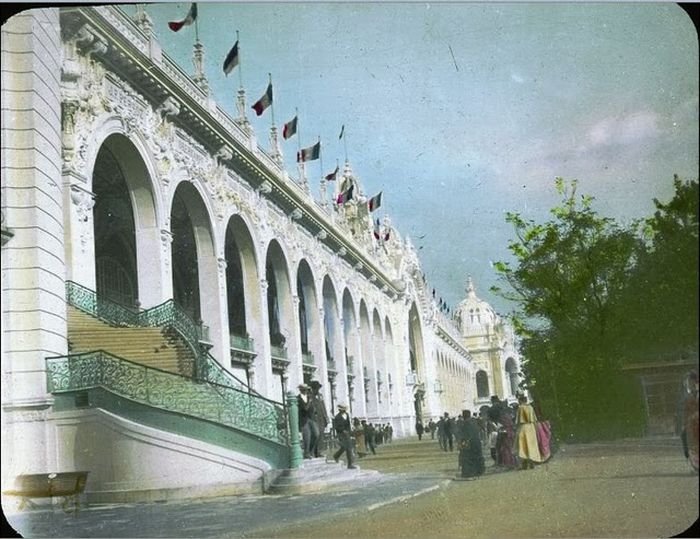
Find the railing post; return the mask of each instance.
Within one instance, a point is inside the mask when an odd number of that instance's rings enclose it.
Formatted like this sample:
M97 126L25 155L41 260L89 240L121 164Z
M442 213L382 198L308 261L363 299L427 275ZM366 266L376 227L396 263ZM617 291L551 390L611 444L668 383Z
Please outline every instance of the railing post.
M299 437L299 420L297 400L295 393L292 390L287 393L287 401L289 413L289 429L290 451L290 468L298 468L302 462L303 458Z

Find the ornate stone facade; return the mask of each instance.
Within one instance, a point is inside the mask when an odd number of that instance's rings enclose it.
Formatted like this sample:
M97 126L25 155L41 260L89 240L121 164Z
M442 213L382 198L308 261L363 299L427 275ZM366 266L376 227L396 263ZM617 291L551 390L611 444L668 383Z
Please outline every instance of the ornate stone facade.
M475 377L478 370L487 371L493 392L510 397L501 355L515 353L512 338L499 318L490 321L479 339L465 322L470 303L461 308L462 327L441 312L426 289L417 252L386 217L381 225L381 241L376 241L360 180L346 162L341 179L356 184L358 198L341 207L329 203L325 189L315 201L302 175L296 181L282 167L275 132L270 153L258 146L256 135L244 117L233 120L213 102L204 81L190 79L163 54L141 10L135 22L117 7L104 6L45 10L57 21L54 38L63 51L54 50L60 99L54 111L61 146L52 165L62 176L63 205L41 208L65 228L52 240L66 269L53 284L53 296L65 297L64 282L66 278L92 290L97 290L95 203L95 170L106 148L121 167L133 212L136 305L145 310L175 297L174 275L180 262L173 254L176 200L184 200L196 248L199 313L209 332L212 356L226 370L245 369L252 389L271 400L282 401L286 390L311 377L322 382L325 401L333 408L341 401L350 405L353 415L381 423L392 422L397 436L411 435L417 416L422 419L478 407ZM29 422L21 404L49 394L42 376L45 356L66 353L60 348L47 349L24 342L28 354L15 345L3 349L3 376L11 378L32 365L32 390L20 385L2 401L14 430ZM236 351L231 331L230 291L238 285L244 290L246 339L255 344L252 353ZM41 472L55 456L60 433L36 445L45 455L34 468ZM66 322L46 316L37 321L40 330L66 338ZM16 279L9 283L3 308L22 292L23 283ZM39 217L27 215L13 221L4 207L11 228L32 225ZM3 32L3 55L13 39L13 34ZM273 316L281 341L272 344ZM26 462L14 462L9 471L26 470ZM239 263L232 266L229 251L235 246ZM235 284L230 276L239 264L241 273ZM274 279L275 301L270 301L270 279ZM51 412L30 421L51 421ZM3 337L15 324L4 322ZM48 312L52 300L42 299ZM18 236L2 249L11 249Z

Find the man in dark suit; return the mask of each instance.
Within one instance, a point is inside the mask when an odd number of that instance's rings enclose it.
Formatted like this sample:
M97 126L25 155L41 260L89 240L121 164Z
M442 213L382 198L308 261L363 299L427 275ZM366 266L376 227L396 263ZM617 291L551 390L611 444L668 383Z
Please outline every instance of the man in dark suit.
M311 451L312 434L311 419L311 408L310 389L308 385L302 383L298 386L299 392L297 396L299 419L299 426L302 436L303 459L308 459L312 458Z
M353 464L353 454L351 434L351 421L345 405L339 403L338 408L338 412L333 421L333 425L337 435L340 446L339 450L333 455L335 461L337 462L344 451L346 453L347 465L348 469L357 469Z
M322 385L317 380L311 380L310 385L312 394L310 400L310 411L311 440L309 452L313 457L321 457L320 451L322 447L323 435L329 420L324 400L320 392Z

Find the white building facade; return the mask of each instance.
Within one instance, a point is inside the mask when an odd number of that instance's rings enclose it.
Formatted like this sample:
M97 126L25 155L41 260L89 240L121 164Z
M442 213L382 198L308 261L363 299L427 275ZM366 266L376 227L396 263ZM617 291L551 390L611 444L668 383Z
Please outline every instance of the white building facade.
M26 10L2 27L2 194L3 236L2 259L3 491L19 474L89 470L87 493L96 500L127 500L246 491L264 486L265 474L286 464L290 439L284 413L287 394L303 381L319 380L330 413L339 402L349 404L353 416L392 425L397 436L411 435L416 421L481 405L476 376L487 373L489 393L511 398L515 391L507 372L517 373L519 363L513 337L493 315L482 324L466 324L471 312L473 287L461 309L461 325L441 312L427 290L415 248L385 219L377 242L361 185L348 162L334 186L322 180L318 197L312 193L303 167L295 179L284 169L274 127L268 149L263 149L245 116L245 92L239 92L240 116L232 118L214 102L201 66L189 77L164 54L143 11L133 19L115 6ZM151 357L164 356L168 348L185 350L172 370L119 352L146 334L153 335ZM339 207L329 191L342 182L355 182L357 198ZM81 332L80 323L115 337L111 349Z

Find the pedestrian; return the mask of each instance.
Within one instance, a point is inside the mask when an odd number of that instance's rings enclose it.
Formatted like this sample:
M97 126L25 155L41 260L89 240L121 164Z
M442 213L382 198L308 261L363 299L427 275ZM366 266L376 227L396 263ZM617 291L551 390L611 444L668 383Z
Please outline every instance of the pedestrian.
M435 432L437 428L437 424L431 417L431 419L428 424L428 431L429 429L431 435L431 439L435 439Z
M498 433L500 425L492 420L488 418L487 425L487 435L491 458L493 459L495 465L498 463L497 449L497 445Z
M517 420L517 434L516 438L517 452L521 462L521 469L530 469L534 468L534 463L539 463L543 461L539 448L536 429L535 425L537 420L534 410L527 402L527 398L523 395L518 398L519 402Z
M340 457L344 452L346 455L347 465L348 469L357 469L353 464L353 455L351 433L351 425L350 418L347 412L347 406L343 404L338 404L338 412L334 418L333 422L333 426L336 432L340 446L340 448L334 453L333 457L336 463L339 462Z
M499 428L496 443L497 465L509 469L514 469L516 466L516 461L513 452L513 448L515 441L515 433L513 425L513 421L510 410L497 396L492 396L491 399L492 404L488 411L487 416L493 421L499 424Z
M684 402L683 413L683 432L685 440L685 452L689 462L694 471L698 472L699 427L698 394L698 372L692 371L687 375L686 380L687 395Z
M389 423L387 423L387 430L389 444L393 442L393 426Z
M437 430L439 445L440 449L447 451L445 432L445 425L446 421L444 417L440 417L437 423Z
M461 477L466 478L472 478L483 474L485 469L479 426L469 410L464 410L461 417L461 420L457 422L458 428L456 435L459 441L459 467L461 471Z
M315 457L321 457L320 451L322 446L322 441L323 435L329 422L329 418L327 413L326 406L320 391L322 384L315 380L310 381L311 394L309 410L310 414L310 429L311 433L309 453Z
M311 423L311 406L309 390L310 390L309 386L303 383L298 386L299 391L297 398L299 421L299 426L302 436L303 459L311 459L311 452L312 428Z
M447 446L449 446L449 451L453 451L453 446L454 424L454 418L450 418L448 413L446 411L443 418L445 418L444 435L446 443L445 444L445 451L447 451Z
M367 420L362 420L361 424L362 423L365 436L365 440L367 451L371 451L375 456L376 454L374 435L374 428L372 424L365 421Z
M422 437L424 430L423 423L419 420L418 420L415 427L420 442L421 439L422 441Z
M364 429L358 418L353 418L353 428L352 433L354 437L356 450L359 458L364 457L367 453L365 438Z

